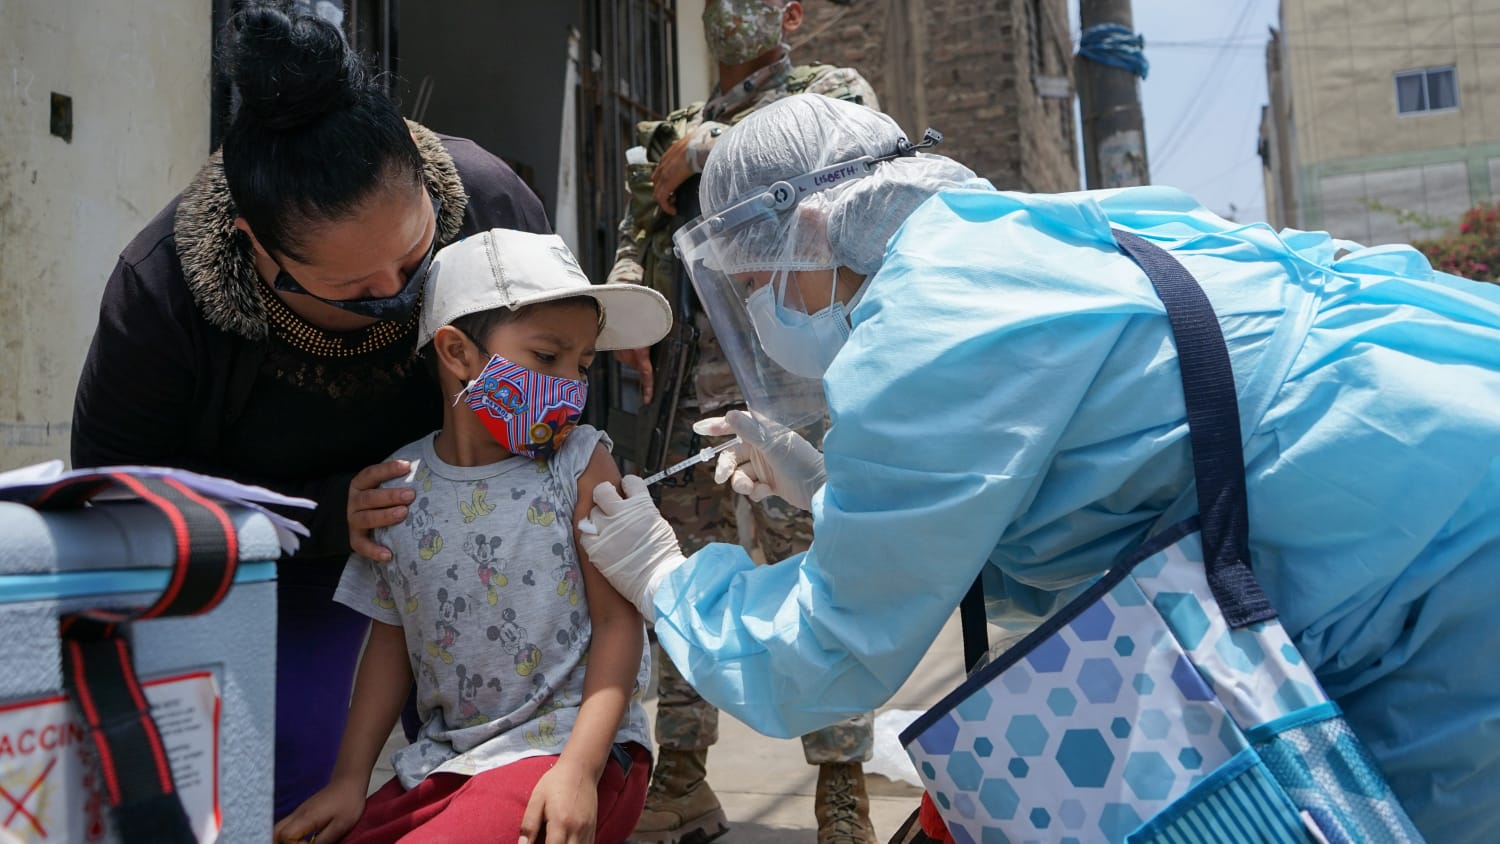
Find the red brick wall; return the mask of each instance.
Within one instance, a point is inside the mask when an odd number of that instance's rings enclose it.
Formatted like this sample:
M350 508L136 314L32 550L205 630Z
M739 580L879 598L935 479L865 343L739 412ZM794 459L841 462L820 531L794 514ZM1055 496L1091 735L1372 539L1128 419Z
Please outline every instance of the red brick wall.
M856 0L847 7L824 0L802 0L807 19L793 41L795 62L817 61L857 67L871 83L887 110L915 140L927 125L944 133L945 141L938 151L961 161L1003 189L1061 191L1079 188L1071 101L1039 97L1035 89L1034 73L1071 78L1072 47L1067 34L1066 0Z

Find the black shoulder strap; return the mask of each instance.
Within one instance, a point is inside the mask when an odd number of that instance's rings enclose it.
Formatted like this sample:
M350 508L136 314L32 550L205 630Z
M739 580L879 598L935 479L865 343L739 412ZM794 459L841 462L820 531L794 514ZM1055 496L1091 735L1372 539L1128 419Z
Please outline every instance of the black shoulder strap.
M1188 271L1166 251L1140 237L1117 229L1113 231L1117 244L1144 270L1165 307L1177 349L1191 444L1208 583L1231 629L1274 618L1275 612L1251 570L1248 537L1248 509L1241 434L1234 377L1219 322L1205 293Z
M961 601L960 608L960 619L966 672L972 672L986 653L988 649L987 617L981 575L971 586Z
M1230 628L1239 628L1277 616L1250 568L1247 497L1236 390L1231 364L1219 322L1205 293L1189 272L1169 253L1137 235L1116 229L1113 233L1120 248L1144 270L1165 307L1178 352L1191 443L1208 582ZM989 648L981 577L976 580L959 604L966 670L971 671Z
M115 831L124 844L196 842L196 838L176 790L165 747L135 673L129 643L118 626L75 616L64 620L63 647L64 687L82 717L94 748Z
M121 625L133 620L204 613L222 601L233 581L239 557L235 528L223 508L175 479L102 472L97 475L73 478L41 491L30 503L40 509L79 506L107 487L119 485L153 506L162 516L175 541L173 567L167 588L150 606L132 610L88 610L64 616L61 620L64 688L82 716L95 749L117 834L123 844L195 842L196 838L177 793L165 747L133 667L133 658Z

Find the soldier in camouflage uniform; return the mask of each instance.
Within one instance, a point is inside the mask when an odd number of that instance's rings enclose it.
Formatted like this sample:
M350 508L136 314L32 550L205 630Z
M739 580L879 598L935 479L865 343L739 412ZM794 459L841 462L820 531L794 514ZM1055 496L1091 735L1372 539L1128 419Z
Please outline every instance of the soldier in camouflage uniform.
M782 39L801 26L802 4L785 0L708 0L703 18L710 49L719 64L719 83L710 101L675 111L664 121L641 124L637 134L648 160L627 165L633 204L619 228L619 243L610 283L649 284L675 303L686 302L678 285L686 283L672 254L671 234L687 219L677 213L675 192L697 189L695 178L717 138L751 111L789 95L810 91L879 108L874 92L856 70L817 64L793 67ZM645 809L632 840L670 844L708 841L728 831L727 820L705 778L707 748L717 741L718 711L685 682L671 662L658 650L659 682L657 738L662 750ZM660 507L689 555L710 542L738 543L773 563L805 550L812 540L810 516L772 497L756 504L713 481L711 467L704 466L664 483ZM805 759L820 768L815 804L820 844L866 844L876 840L870 821L861 763L869 760L873 743L870 715L864 715L802 737ZM692 421L743 405L743 399L704 313L683 314L698 330L696 355L679 397L665 463L690 456L703 446L691 429ZM616 356L642 373L643 400L650 402L653 380L649 350L632 350Z

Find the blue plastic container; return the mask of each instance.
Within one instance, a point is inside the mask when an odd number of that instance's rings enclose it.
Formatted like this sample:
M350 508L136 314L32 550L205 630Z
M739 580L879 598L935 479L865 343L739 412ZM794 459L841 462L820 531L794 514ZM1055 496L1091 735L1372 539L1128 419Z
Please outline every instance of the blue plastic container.
M41 713L35 702L59 697L62 687L58 616L79 609L149 605L167 583L174 543L159 512L136 501L109 501L76 510L40 512L19 504L0 501L0 768L0 822L11 817L4 831L23 840L113 840L97 820L105 814L96 803L87 806L91 822L75 817L80 801L46 765L48 751L61 759L62 747L82 743L81 734L63 727L27 726L17 713ZM233 586L221 604L205 615L137 622L128 626L138 675L151 697L154 689L206 688L205 674L217 692L217 742L204 740L202 719L184 718L180 712L152 712L162 730L180 790L183 776L195 780L198 795L206 786L217 792L219 842L264 842L272 820L276 604L275 563L280 551L274 529L267 517L246 509L227 508L238 533L241 561ZM174 739L168 732L179 729L179 737L200 729L193 741ZM200 752L188 760L191 748L212 748L212 759ZM67 821L56 820L62 804L71 806ZM192 679L171 684L151 683L169 677Z

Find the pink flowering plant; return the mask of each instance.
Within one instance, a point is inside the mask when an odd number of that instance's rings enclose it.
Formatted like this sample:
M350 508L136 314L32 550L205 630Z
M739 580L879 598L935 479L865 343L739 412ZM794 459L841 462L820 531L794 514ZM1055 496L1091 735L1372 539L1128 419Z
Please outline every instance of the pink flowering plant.
M1478 205L1464 212L1456 232L1434 239L1414 242L1413 246L1426 255L1436 269L1474 280L1500 283L1500 203Z

